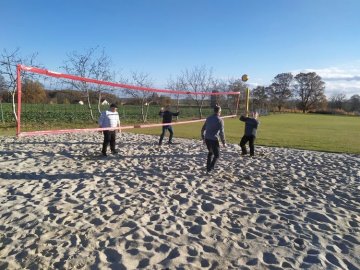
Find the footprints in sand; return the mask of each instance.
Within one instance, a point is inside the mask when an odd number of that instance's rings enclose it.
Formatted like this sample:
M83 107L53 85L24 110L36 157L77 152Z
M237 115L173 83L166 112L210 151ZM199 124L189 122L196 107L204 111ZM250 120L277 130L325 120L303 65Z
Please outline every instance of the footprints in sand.
M179 144L152 149L158 138L144 135L122 134L119 146L120 156L98 157L102 139L99 134L53 136L46 138L26 138L4 144L0 161L5 164L0 173L0 269L224 269L359 269L360 226L358 192L358 179L360 159L352 155L343 155L286 149L257 147L262 154L254 159L239 157L239 147L230 145L223 151L216 171L211 174L204 173L206 150L200 147L200 142L178 139Z

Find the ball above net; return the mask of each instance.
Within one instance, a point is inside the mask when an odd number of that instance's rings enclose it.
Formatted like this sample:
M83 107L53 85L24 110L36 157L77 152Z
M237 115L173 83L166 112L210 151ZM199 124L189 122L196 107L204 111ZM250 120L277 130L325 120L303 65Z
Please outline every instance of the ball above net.
M248 76L249 75L245 74L244 75L243 74L241 78L243 82L249 81L248 80Z

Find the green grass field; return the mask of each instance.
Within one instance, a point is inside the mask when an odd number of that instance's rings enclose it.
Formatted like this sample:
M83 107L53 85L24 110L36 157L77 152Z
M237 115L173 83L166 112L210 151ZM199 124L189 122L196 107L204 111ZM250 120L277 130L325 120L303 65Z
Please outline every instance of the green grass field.
M261 123L258 130L258 135L256 145L271 146L331 152L360 154L360 117L350 116L316 115L314 114L275 114L267 116L263 116L259 119ZM225 132L228 143L239 143L244 131L244 123L236 119L225 119ZM200 139L200 131L203 123L192 123L194 124L178 125L174 126L175 137ZM155 128L133 129L126 132L139 133L157 135L161 134L161 127ZM8 125L0 125L0 135L11 136L15 135L15 127ZM89 125L78 126L75 122L73 128L89 127ZM59 122L55 125L59 128L66 128Z
M360 154L360 117L324 115L306 114L273 114L275 115L263 116L259 119L261 123L258 130L257 145L282 147L331 152ZM225 119L225 128L226 138L228 143L239 143L244 131L244 123L236 119ZM199 139L202 123L193 123L195 124L181 125L174 126L175 137ZM132 132L159 135L161 132L161 128L155 128L153 129L138 129L132 130Z

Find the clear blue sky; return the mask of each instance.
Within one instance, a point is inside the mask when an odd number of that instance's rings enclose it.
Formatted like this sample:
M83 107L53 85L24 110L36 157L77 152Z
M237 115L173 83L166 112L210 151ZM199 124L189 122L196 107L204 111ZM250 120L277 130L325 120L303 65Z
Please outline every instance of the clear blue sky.
M13 50L20 47L20 53L25 56L38 51L37 60L46 68L57 71L71 51L83 52L99 45L113 61L114 69L124 72L136 71L149 73L156 87L164 87L170 76L174 77L187 68L205 65L214 70L214 75L219 78L238 78L245 73L249 74L251 85L268 85L277 74L284 72L316 71L325 80L327 88L326 93L345 92L348 96L360 93L360 0L164 0L97 0L54 0L50 1L30 0L7 1L0 0L0 49Z

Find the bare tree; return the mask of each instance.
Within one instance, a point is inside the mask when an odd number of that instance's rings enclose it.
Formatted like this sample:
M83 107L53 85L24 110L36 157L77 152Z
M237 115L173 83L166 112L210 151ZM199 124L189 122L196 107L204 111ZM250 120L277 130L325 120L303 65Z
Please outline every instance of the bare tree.
M115 76L115 73L111 73L110 69L111 65L111 60L105 53L103 48L98 58L94 61L92 69L94 74L94 79L99 80L106 81L110 81L114 80ZM95 89L98 94L98 103L97 108L99 113L101 113L101 106L102 92L106 91L109 88L103 85L97 84Z
M156 97L156 93L152 92L145 91L141 91L129 89L125 89L125 93L133 97L140 104L141 108L141 119L144 123L145 122L147 121L149 105L153 102ZM152 81L149 77L149 74L140 72L133 71L131 74L130 84L132 84L143 87L151 87L152 85ZM146 105L146 110L145 108Z
M84 53L79 53L75 51L68 54L68 59L64 62L64 66L62 66L66 73L79 76L84 77L90 78L98 80L108 81L112 78L110 69L111 61L103 49L98 53L98 47L94 47L96 48L91 48ZM76 89L82 91L86 93L87 104L90 114L92 120L95 120L93 114L91 100L90 95L90 91L94 89L86 82L82 81L68 81L68 83ZM99 101L101 98L101 92L104 88L103 86L97 85L94 90L98 92L99 96ZM98 110L100 111L99 105L100 106L98 101Z
M211 95L210 98L210 106L213 107L217 105L228 108L229 108L231 112L231 108L232 109L229 103L228 102L227 95ZM229 85L223 80L218 79L214 79L212 89L213 87L212 93L228 92L229 90Z
M186 69L180 76L179 78L190 92L201 93L201 92L208 93L214 90L214 80L211 67L210 70L204 66L199 67L195 67L191 70ZM191 95L191 97L195 102L198 108L199 115L200 119L203 117L202 110L207 95L201 94Z
M0 105L1 117L1 121L4 125L5 121L4 118L3 105L2 107L3 97L4 91L6 91L6 83L4 78L1 74L0 77Z
M276 75L274 79L272 84L267 88L268 92L268 94L272 102L278 109L280 111L286 102L292 95L292 89L293 75L290 73L282 73L277 75Z
M174 81L171 77L168 81L167 86L168 89L176 91L186 91L186 83L184 82L184 78L180 76L181 77L177 77ZM174 94L173 96L175 97L176 103L176 111L179 111L180 103L180 99L181 95L179 94ZM176 119L178 119L178 116L176 116Z
M4 124L5 123L4 116L3 108L2 103L3 98L4 97L0 96L0 106L1 118L1 122Z
M225 97L227 98L228 108L233 108L229 111L232 113L237 113L239 109L240 110L245 110L246 105L245 104L245 103L241 101L246 99L245 98L246 84L240 79L229 79L228 82L228 87L227 91L232 92L239 92L239 95L232 95Z
M333 94L330 98L330 104L328 105L334 109L340 109L338 110L344 109L344 106L346 102L346 94L344 93L335 93L337 94Z
M2 91L6 90L6 82L4 76L0 74L0 91Z
M18 48L13 51L9 53L6 49L1 53L0 60L0 73L4 78L5 83L5 87L11 95L12 103L12 110L14 118L17 123L18 119L16 111L15 99L17 87L17 70L16 68L18 64L22 64L31 66L35 66L34 61L37 56L37 52L28 57L24 57L20 56ZM30 74L22 74L26 77L30 77Z
M294 86L296 92L300 98L299 107L304 113L318 104L327 99L324 94L325 84L322 80L321 77L314 72L310 72L308 73L298 73L295 77L296 82Z

